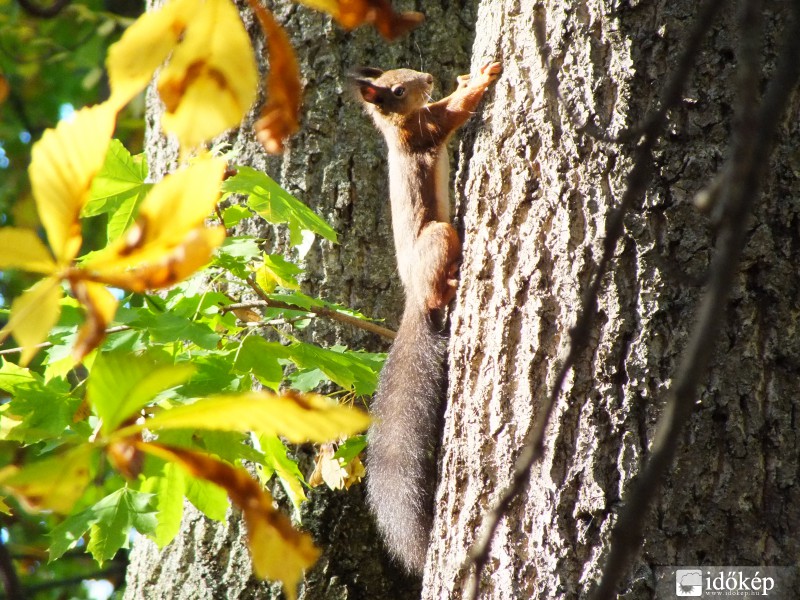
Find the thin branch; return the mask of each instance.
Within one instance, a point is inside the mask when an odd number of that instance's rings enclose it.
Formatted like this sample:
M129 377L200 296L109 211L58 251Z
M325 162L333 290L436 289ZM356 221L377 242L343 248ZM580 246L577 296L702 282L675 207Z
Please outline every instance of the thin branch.
M25 587L24 591L30 594L36 594L44 591L78 585L87 580L120 578L124 577L127 567L127 563L118 562L118 563L104 569L90 572L83 574L56 580L48 581L30 585ZM23 597L3 595L0 599L16 600Z
M104 333L107 335L124 331L131 330L132 326L123 325L107 328ZM20 347L14 347L16 348L11 348L0 350L0 356L19 353L26 348ZM42 343L35 345L34 348L41 349L49 348L55 345L53 342L42 342Z
M48 6L42 6L32 0L18 0L21 7L28 13L33 16L41 18L51 18L56 16L69 4L71 0L54 0L53 3Z
M24 600L28 597L24 592L21 585L11 556L6 546L0 538L0 579L2 582L6 597L18 600Z
M628 183L619 206L609 215L603 247L603 254L590 284L583 295L582 305L574 326L570 331L570 344L568 352L558 372L549 396L541 408L536 422L529 432L515 465L511 483L499 495L494 505L484 517L482 531L470 550L461 571L462 575L474 565L475 569L467 588L467 598L477 600L480 590L480 574L488 559L494 534L511 503L527 486L532 465L543 456L545 433L554 408L568 374L588 345L595 316L600 289L613 257L618 242L624 232L624 216L644 195L650 180L653 149L666 123L668 111L680 102L684 86L691 72L701 43L725 0L707 0L702 7L685 44L676 69L664 87L659 108L646 123L643 140L636 150L634 164L628 177Z
M254 275L250 275L247 280L251 288L261 299L261 303L243 303L239 305L229 305L222 308L223 312L240 308L264 307L283 310L302 311L343 323L381 336L394 341L397 332L371 322L363 320L326 307L305 307L271 299L255 281Z
M731 285L738 270L740 254L745 242L747 218L760 194L762 176L768 165L776 130L800 76L800 37L797 33L800 22L800 1L792 2L793 17L786 27L786 40L777 71L767 90L757 120L742 113L731 161L730 178L725 187L726 219L719 238L718 249L712 265L709 287L700 307L696 326L683 356L674 387L670 391L666 409L659 422L650 457L634 485L612 533L610 553L600 582L593 595L594 600L603 600L616 597L616 589L641 538L644 520L658 492L665 472L671 466L679 444L682 431L693 411L699 385L708 365L713 346L719 332ZM743 86L752 78L753 56L740 56ZM752 28L753 22L747 22L741 31L745 39L741 52L749 52L746 31ZM757 7L760 2L751 2L744 12L753 16L747 8ZM750 90L744 95L746 107L748 95L754 91Z

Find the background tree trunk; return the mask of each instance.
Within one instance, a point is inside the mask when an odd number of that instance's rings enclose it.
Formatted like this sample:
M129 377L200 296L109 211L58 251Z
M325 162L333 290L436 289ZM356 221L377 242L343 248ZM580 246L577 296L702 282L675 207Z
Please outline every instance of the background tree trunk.
M450 344L450 388L443 435L434 539L428 558L423 599L462 598L466 580L460 567L498 493L509 484L515 461L566 354L582 296L602 254L608 215L621 201L639 138L628 144L605 143L577 128L591 120L610 137L642 121L654 108L700 9L695 0L658 0L653 2L484 0L479 7L472 67L489 57L504 61L505 71L464 140L456 186L465 248ZM726 2L705 39L678 107L670 113L667 129L656 147L647 194L625 217L625 230L603 284L589 341L567 379L547 429L544 458L534 465L528 489L515 499L497 531L482 581L483 599L584 598L599 577L618 510L645 459L694 321L720 223L697 209L692 197L708 186L728 155L737 97L735 82L738 2ZM793 117L783 122L761 196L747 225L748 237L719 339L676 462L646 520L644 545L620 593L625 599L653 598L656 565L794 565L800 552L796 415L800 398L800 340L797 329L800 248L797 120ZM789 3L764 2L763 79L773 74ZM798 114L796 93L787 114Z
M284 156L268 158L252 136L252 122L261 106L256 106L241 129L225 137L236 153L236 162L262 169L325 218L338 231L341 244L317 243L306 258L305 291L351 307L375 317L386 318L388 327L397 328L402 311L402 290L397 278L390 226L385 148L379 135L348 92L344 76L352 66L367 65L389 68L408 66L434 73L441 91L450 92L455 85L455 76L468 70L474 27L476 1L431 0L418 7L409 0L394 1L396 10L424 9L427 19L421 28L390 46L369 27L347 33L323 15L287 1L267 2L291 36L301 67L305 89L301 132L292 139ZM280 587L252 580L240 516L230 513L227 527L210 522L188 504L179 537L161 552L146 539L136 540L128 569L126 599L248 599L281 597ZM303 527L309 530L324 553L316 566L307 574L299 597L307 599L407 599L419 597L419 581L405 575L387 556L365 505L361 486L354 486L348 493L314 489L303 510ZM148 99L146 147L153 180L158 180L177 166L177 147L164 138L159 124L162 106L151 90ZM316 321L306 339L328 344L338 343L374 351L385 351L389 344L375 336L330 322ZM263 35L242 1L239 8L257 49L263 47ZM264 224L252 224L244 233L275 240L275 248L281 248L281 236ZM281 498L279 486L274 495ZM162 2L153 0L151 8Z

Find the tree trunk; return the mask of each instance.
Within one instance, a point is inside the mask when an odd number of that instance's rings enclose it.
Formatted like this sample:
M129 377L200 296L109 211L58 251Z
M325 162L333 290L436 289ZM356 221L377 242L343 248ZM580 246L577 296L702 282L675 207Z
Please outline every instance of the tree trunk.
M509 484L524 441L541 412L569 348L582 297L600 263L610 215L622 202L641 137L629 143L606 142L579 126L592 121L609 139L653 114L701 9L696 0L659 0L651 2L484 0L479 7L472 67L490 58L504 61L505 71L463 141L456 186L464 256L450 342L450 384L440 456L436 519L422 598L462 598L467 588L464 559L494 501ZM723 218L717 205L709 215L700 211L693 198L710 185L731 151L736 112L743 95L737 92L738 3L727 2L719 12L692 62L692 72L653 152L646 191L625 215L625 228L600 289L597 314L556 403L545 435L543 458L533 465L528 487L514 499L498 527L481 581L482 599L587 598L608 556L610 533L646 459L695 321ZM794 565L799 551L800 495L795 417L800 401L800 339L797 335L800 248L797 120L781 122L760 197L747 221L747 239L730 294L721 330L676 459L652 507L644 508L644 544L618 590L625 599L653 598L657 565ZM789 18L789 2L764 3L759 93L774 72ZM786 114L796 115L800 103L794 94ZM760 36L758 19L746 24Z
M256 106L240 130L226 137L236 154L236 163L263 169L297 197L311 206L339 232L340 244L317 243L306 258L305 292L349 306L373 317L386 318L388 327L396 328L402 312L402 289L397 279L390 227L385 149L379 136L347 91L344 74L353 66L373 65L383 67L410 66L432 72L446 92L455 87L455 77L468 69L476 3L472 0L431 0L423 6L427 19L421 28L390 46L369 27L346 34L330 18L287 1L267 3L290 34L301 66L305 90L301 132L291 140L287 152L281 157L267 157L252 135L252 123L260 107ZM161 552L148 540L138 539L131 554L126 599L264 599L281 597L280 587L256 581L250 576L250 564L243 537L244 531L238 514L229 514L227 527L209 521L188 505L179 537ZM363 501L362 487L356 485L347 493L315 489L304 507L302 526L311 532L324 554L300 587L300 598L325 600L390 598L400 600L419 597L419 583L388 558ZM178 148L163 137L159 123L162 107L151 90L148 98L146 147L153 180L176 168ZM316 322L305 340L384 352L389 344L373 335L328 322ZM264 38L243 1L239 8L258 50ZM279 249L281 236L265 225L252 225L245 233L275 240ZM413 1L394 1L396 10L414 10ZM162 3L152 0L151 8Z

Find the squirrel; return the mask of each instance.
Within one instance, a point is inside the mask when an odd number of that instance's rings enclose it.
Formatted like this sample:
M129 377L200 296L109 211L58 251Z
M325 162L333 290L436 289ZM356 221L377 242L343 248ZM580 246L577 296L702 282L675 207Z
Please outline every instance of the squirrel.
M500 63L486 63L476 76L463 75L457 78L459 86L450 96L436 102L429 102L433 84L432 75L408 69L384 70L363 67L349 72L356 94L386 140L388 151L391 215L398 270L405 292L405 306L400 326L381 373L372 406L373 423L368 432L367 499L390 551L412 572L422 574L432 527L435 484L435 454L438 437L441 405L444 398L446 337L443 333L444 310L455 295L461 256L461 240L450 222L448 142L453 133L469 119L487 89L502 71Z

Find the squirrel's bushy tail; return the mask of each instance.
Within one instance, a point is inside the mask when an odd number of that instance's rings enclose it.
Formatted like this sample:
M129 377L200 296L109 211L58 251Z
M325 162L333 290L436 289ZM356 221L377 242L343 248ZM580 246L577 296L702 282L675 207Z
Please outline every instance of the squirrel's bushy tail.
M435 453L438 434L441 404L444 392L444 362L447 338L437 331L427 310L407 302L400 326L384 367L372 406L373 422L368 434L367 479L367 497L390 551L413 572L423 573L432 524L435 481Z

